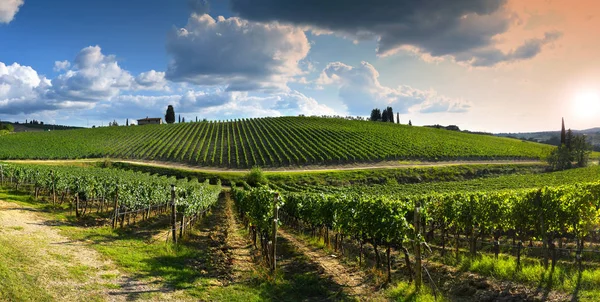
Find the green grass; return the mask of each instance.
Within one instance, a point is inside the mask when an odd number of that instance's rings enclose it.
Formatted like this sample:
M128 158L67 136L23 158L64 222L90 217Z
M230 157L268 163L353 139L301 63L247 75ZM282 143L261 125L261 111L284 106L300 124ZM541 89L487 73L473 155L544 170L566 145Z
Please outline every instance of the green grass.
M552 146L504 138L422 127L363 121L353 121L331 118L293 117L251 119L239 121L190 123L167 125L154 125L123 127L102 127L94 129L82 129L59 131L17 133L0 137L0 159L58 159L101 158L105 157L169 161L205 166L235 168L248 168L256 165L266 167L295 166L368 162L387 160L424 160L425 161L530 158L540 159L550 153Z
M2 237L0 240L0 273L0 301L52 301L53 299L50 294L40 283L38 274L27 269L36 259L31 259L21 250L12 245L10 241Z
M344 192L358 192L379 195L419 195L437 192L437 193L458 192L489 191L536 188L547 186L556 186L600 181L600 165L594 165L586 168L577 168L563 171L551 172L540 172L534 168L530 170L526 168L513 170L512 174L499 172L490 173L494 168L479 167L479 172L488 171L488 173L475 176L471 172L464 175L456 174L448 177L428 178L416 173L411 177L421 179L419 183L401 183L398 179L388 178L380 182L362 183L354 183L350 186L343 186L294 181L282 182L276 182L283 190L293 192L323 192L327 193Z
M513 255L500 254L499 260L490 255L484 254L473 259L469 257L465 257L461 256L457 263L453 255L441 260L436 257L432 259L444 262L457 267L464 272L473 272L484 276L507 281L512 281L547 290L555 290L567 293L574 293L580 301L597 301L600 296L600 268L585 268L580 273L576 266L570 263L559 262L553 270L544 268L541 260L537 259L522 257L522 267L518 269L516 263L516 259Z
M387 289L385 293L387 297L391 299L396 301L417 302L427 302L440 301L438 302L449 301L439 294L437 296L433 294L432 290L424 284L421 289L422 290L417 291L414 283L409 283L405 281L400 281L393 286Z
M294 269L287 273L280 272L273 278L268 269L256 264L253 271L245 272L241 282L223 286L215 274L216 269L211 263L215 256L207 248L206 243L202 246L192 239L195 235L175 246L164 241L166 237L162 237L168 219L156 219L147 224L139 223L135 228L113 229L109 227L83 227L65 208L51 207L46 204L37 202L25 193L4 190L0 190L0 199L37 209L70 240L85 242L107 259L112 261L117 269L133 279L146 283L157 284L158 292L152 292L130 294L127 299L144 299L157 300L172 299L184 301L305 301L307 296L320 300L331 295L326 281L315 272L297 273ZM35 275L31 275L29 262L18 259L8 262L14 265L6 269L5 255L1 251L11 246L0 241L0 279L1 301L15 299L19 301L54 301L54 298L39 286ZM88 273L91 268L81 265L75 265L64 271L53 272L56 276L81 281ZM106 283L89 286L114 290L120 288L116 275L108 273L98 277ZM64 262L71 262L70 258L63 255L52 254L48 257ZM14 257L18 257L22 254L17 249L9 253ZM12 278L1 278L4 270ZM244 230L237 230L240 235L247 236ZM298 256L299 263L309 261ZM210 216L205 218L207 222L214 217ZM91 296L89 300L93 302L95 298ZM23 272L17 274L18 269Z
M540 162L539 164L468 164L433 167L387 168L347 170L305 171L264 171L263 173L271 183L280 185L291 184L299 184L313 186L333 186L382 184L391 179L396 183L419 183L466 180L476 178L512 174L525 174L538 173L544 170L546 165ZM232 182L239 183L246 180L247 172L224 172L204 171L192 168L167 167L119 162L109 162L99 162L98 166L137 171L180 178L197 178L200 182L208 179L214 184L220 179L224 185L228 185Z

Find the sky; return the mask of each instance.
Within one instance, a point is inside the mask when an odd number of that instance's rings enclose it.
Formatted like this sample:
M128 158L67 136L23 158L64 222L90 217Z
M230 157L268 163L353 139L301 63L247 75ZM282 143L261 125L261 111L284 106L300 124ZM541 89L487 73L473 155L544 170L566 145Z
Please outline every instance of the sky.
M115 119L119 124L145 117L164 117L167 105L173 105L177 114L189 121L197 119L224 120L270 116L307 115L368 116L373 108L391 107L400 114L400 122L416 125L453 124L472 131L519 132L559 130L562 116L567 128L582 129L600 126L600 0L433 0L427 1L405 0L89 0L0 0L0 120L21 121L36 119L49 123L81 126L106 125Z

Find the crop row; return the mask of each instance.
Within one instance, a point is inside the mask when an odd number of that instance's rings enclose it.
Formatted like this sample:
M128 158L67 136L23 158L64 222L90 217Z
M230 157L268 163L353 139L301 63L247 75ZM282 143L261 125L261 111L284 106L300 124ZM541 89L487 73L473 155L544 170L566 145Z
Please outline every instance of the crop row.
M325 118L291 117L233 120L229 121L119 127L111 127L32 133L18 133L0 137L0 159L48 159L105 157L182 162L195 165L240 168L256 166L276 166L332 164L400 159L420 159L433 160L466 159L531 158L541 158L547 154L551 147L533 143L489 136L468 134L453 131L393 124Z

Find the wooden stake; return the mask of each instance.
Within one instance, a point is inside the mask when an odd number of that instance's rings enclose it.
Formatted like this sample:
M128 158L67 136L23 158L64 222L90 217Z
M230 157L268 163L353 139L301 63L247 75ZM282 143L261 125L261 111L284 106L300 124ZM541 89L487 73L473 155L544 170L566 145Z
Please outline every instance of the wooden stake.
M415 231L415 271L416 272L415 277L415 287L418 292L421 286L422 280L422 275L421 264L422 266L421 253L420 230L420 202L417 202L415 209L414 221Z
M176 218L176 209L175 190L175 185L171 184L171 211L172 233L173 241L176 245L177 241Z
M275 193L274 200L274 216L273 225L272 254L272 271L275 272L276 268L276 248L277 238L278 216L278 210L279 208L278 203L279 197L279 193Z

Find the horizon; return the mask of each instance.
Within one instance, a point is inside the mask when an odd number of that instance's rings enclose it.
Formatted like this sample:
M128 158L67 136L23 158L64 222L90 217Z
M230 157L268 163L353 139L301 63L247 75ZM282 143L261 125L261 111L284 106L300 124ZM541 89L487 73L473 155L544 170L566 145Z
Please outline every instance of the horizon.
M316 1L241 0L217 1L196 0L108 1L82 1L0 0L0 40L11 46L0 49L0 121L40 120L47 124L87 127L105 125L113 121L137 120L147 116L163 118L168 104L187 121L198 119L219 120L273 116L321 115L368 116L371 109L391 106L405 125L410 119L414 125L457 125L462 130L504 133L560 131L560 118L565 117L567 128L582 130L599 127L600 105L600 61L597 56L600 40L589 36L600 28L600 2L589 0L572 3L565 1L474 0L457 3L434 1L422 2L381 0L366 4L361 1L331 1L325 5Z

